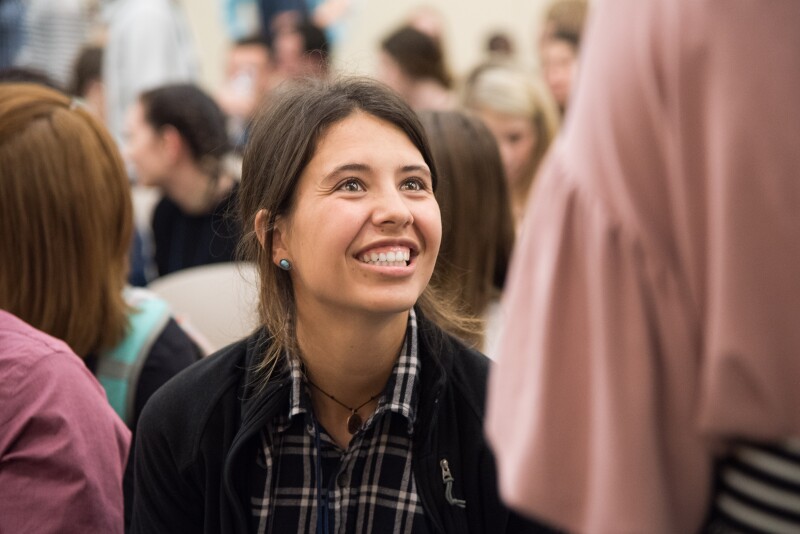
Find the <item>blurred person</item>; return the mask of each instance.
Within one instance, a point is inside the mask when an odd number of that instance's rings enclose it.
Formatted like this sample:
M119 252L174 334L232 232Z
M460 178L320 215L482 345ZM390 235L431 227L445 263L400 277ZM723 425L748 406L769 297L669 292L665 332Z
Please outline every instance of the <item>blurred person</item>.
M106 91L106 109L107 125L120 146L122 146L126 113L143 91L167 84L196 82L199 77L199 63L189 24L183 9L177 0L117 0L110 15L106 48L104 56L103 73Z
M271 41L282 31L290 30L301 22L309 17L309 9L306 0L257 0L262 31L265 36Z
M135 434L140 411L152 393L176 373L200 358L199 349L173 319L165 302L144 291L125 287L133 221L130 188L117 148L108 133L90 112L64 94L33 84L0 84L0 180L5 194L0 195L0 226L6 230L0 245L0 306L41 331L65 341L78 354L104 387L110 404ZM125 475L126 512L130 510L132 463Z
M22 47L15 61L15 65L39 71L45 74L63 88L68 85L72 67L79 53L89 37L93 24L93 16L96 10L96 0L26 0L24 27L24 39Z
M97 116L101 121L105 120L106 105L105 100L105 90L102 73L103 55L103 47L90 45L83 48L74 65L68 92L79 99L83 105ZM139 229L135 227L129 257L129 264L128 281L132 286L142 287L147 284L148 256L145 252L146 242Z
M556 134L559 122L556 108L546 91L532 76L521 70L510 66L490 63L478 67L470 76L465 86L464 105L475 112L486 124L498 142L508 184L513 216L516 227L520 224L536 172Z
M650 2L603 1L591 15L581 78L563 135L543 167L510 272L504 305L509 318L491 381L487 432L498 455L503 498L514 508L541 517L570 532L800 532L800 410L800 329L800 283L799 152L800 108L796 104L800 81L800 4L793 0L777 0L766 4L747 1L659 0Z
M25 35L24 26L26 3L22 0L0 0L0 70L12 67L23 44Z
M129 111L127 119L125 155L136 172L140 185L160 188L164 195L154 209L152 221L155 263L159 276L191 267L215 263L233 261L240 233L236 222L230 213L235 205L237 183L226 167L226 158L230 151L225 126L225 116L211 97L193 84L177 84L160 87L143 93Z
M246 139L246 130L256 108L277 83L278 79L270 48L265 38L260 36L242 38L234 44L229 51L223 84L216 97L218 103L227 116L228 131L231 142L238 150L243 150Z
M439 47L443 49L445 28L445 18L441 11L430 5L420 5L413 9L408 15L406 25L418 31L423 33L435 41Z
M548 7L545 13L542 29L539 38L539 48L558 33L563 32L580 37L583 32L589 8L589 4L588 0L554 0Z
M329 71L329 44L324 31L307 20L303 19L295 22L288 23L277 32L272 42L275 60L279 76L285 79L295 79L308 77L317 78L327 78Z
M490 58L494 60L507 61L513 60L515 56L515 47L512 39L506 32L498 31L490 34L486 42L486 51Z
M439 174L439 184L436 195L442 214L443 237L435 272L437 284L446 294L457 296L459 308L471 316L482 319L483 327L476 335L467 340L490 357L501 322L499 305L515 237L514 225L503 167L496 140L481 120L471 113L460 111L436 112L420 112L420 118L428 137Z
M123 533L122 479L130 442L130 432L108 404L102 387L65 343L35 329L6 311L0 309L0 420L2 424L0 435L0 532L27 532L33 533L88 532ZM6 107L0 104L0 117L5 118Z
M562 30L558 30L542 44L540 51L543 76L550 92L558 106L561 116L565 114L573 87L577 80L580 61L579 56L580 47L579 34Z
M68 91L73 95L81 99L86 106L102 121L104 121L105 111L105 93L102 74L103 47L91 45L83 48L79 54L74 64Z
M452 81L447 69L442 51L438 43L427 35L411 27L403 27L386 36L381 43L380 63L378 78L394 90L415 110L444 110L456 107L457 99L451 89Z
M435 194L438 173L415 112L381 83L356 79L330 83L311 80L284 88L257 120L244 157L240 208L245 234L242 251L260 270L260 328L250 336L199 363L156 394L144 413L137 451L134 532L389 532L398 528L410 532L536 532L536 526L505 510L496 493L493 455L484 442L481 417L488 360L439 326L459 334L473 327L429 287L441 240L441 222Z
M40 85L62 92L64 91L58 84L44 73L38 70L21 67L8 67L10 68L0 69L0 83L32 83Z

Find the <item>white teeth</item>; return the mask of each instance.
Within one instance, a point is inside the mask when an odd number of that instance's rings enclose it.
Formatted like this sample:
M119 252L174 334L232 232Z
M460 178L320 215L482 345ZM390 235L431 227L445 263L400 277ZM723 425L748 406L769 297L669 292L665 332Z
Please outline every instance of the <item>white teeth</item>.
M363 262L371 265L382 266L405 267L407 262L400 260L402 261L392 261L394 262L386 261L365 261Z
M392 250L384 252L372 252L364 253L360 258L364 263L368 263L373 265L384 266L405 267L410 260L410 249L404 247L400 250Z

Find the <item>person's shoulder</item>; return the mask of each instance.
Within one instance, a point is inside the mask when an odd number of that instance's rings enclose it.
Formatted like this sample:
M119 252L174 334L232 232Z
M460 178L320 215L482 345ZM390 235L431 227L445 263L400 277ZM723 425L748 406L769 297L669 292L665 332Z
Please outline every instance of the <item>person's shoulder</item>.
M9 387L20 384L19 380L12 379L17 375L21 378L36 374L45 373L58 374L66 369L76 369L81 372L85 366L80 359L65 342L36 329L22 320L7 312L0 310L0 375L3 379L3 384Z
M235 343L189 366L174 376L152 395L143 410L140 422L141 427L167 434L182 434L189 438L203 432L205 425L221 403L236 402L237 394L246 373L246 358L248 347L253 340L252 336Z
M491 362L489 358L477 350L467 346L459 339L448 334L453 347L452 362L450 369L453 384L457 391L466 398L478 417L483 418L485 401L487 390L488 375Z
M483 414L490 361L488 357L468 345L462 340L443 330L432 322L422 317L419 322L422 350L429 352L431 357L436 359L441 366L449 382L456 393L474 413L477 417L482 418Z

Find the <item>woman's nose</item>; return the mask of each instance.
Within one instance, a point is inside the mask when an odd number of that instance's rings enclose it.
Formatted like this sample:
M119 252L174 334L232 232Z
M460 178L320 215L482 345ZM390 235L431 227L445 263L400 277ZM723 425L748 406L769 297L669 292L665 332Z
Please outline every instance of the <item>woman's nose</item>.
M391 225L404 226L411 224L413 221L413 216L406 199L404 199L400 191L394 189L377 195L375 201L375 207L373 213L373 223L379 226Z

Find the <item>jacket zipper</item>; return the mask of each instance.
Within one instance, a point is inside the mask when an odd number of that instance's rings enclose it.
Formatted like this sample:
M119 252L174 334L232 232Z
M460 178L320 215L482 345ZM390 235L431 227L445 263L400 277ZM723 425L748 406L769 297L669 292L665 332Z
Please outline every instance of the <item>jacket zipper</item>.
M461 508L465 508L467 504L465 500L455 498L452 493L452 487L454 479L450 470L448 460L444 458L440 460L440 465L442 473L442 480L445 487L445 498L449 504Z

